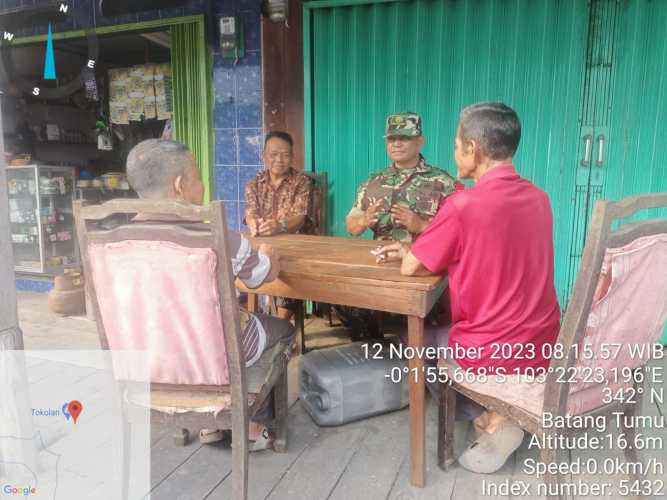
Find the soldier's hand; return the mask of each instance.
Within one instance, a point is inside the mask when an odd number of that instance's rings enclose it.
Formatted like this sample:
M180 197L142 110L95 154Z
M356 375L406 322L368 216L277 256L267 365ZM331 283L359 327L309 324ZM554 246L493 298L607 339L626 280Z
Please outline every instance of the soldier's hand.
M384 200L380 199L372 203L369 207L364 213L363 224L368 228L375 225L378 221L379 217L378 213L384 204Z
M404 226L407 230L409 232L413 234L419 234L425 230L428 225L428 221L424 219L407 207L399 205L393 205L390 211L394 218L395 223Z

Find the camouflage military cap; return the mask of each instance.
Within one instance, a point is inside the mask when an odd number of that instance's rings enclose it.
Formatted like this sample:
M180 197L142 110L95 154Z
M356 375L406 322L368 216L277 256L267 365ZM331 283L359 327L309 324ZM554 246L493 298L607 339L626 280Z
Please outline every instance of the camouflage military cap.
M394 114L387 117L385 135L385 137L398 136L416 137L422 135L422 129L421 118L418 114L411 112L401 112L403 113Z

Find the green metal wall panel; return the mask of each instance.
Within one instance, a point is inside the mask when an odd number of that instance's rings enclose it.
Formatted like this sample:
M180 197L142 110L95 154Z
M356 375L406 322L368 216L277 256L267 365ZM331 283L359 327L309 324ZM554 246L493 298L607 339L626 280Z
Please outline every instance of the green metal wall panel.
M635 194L667 191L667 125L665 121L667 114L667 16L667 3L644 0L626 1L621 4L615 40L614 77L611 87L609 106L609 128L604 162L600 168L604 173L603 198L616 199Z
M618 8L616 1L594 0L590 3L590 9L584 80L579 147L579 152L577 158L575 184L571 214L569 219L570 231L570 239L566 261L560 262L565 268L565 281L559 292L561 303L565 307L576 280L594 202L600 198L602 190L602 177L594 159L595 147L595 139L607 129L609 121L609 112L608 107L614 48L614 26L617 19Z
M652 192L667 192L667 125L664 120L667 115L667 14L667 1L625 0L619 4L614 39L615 49L612 80L610 84L610 95L607 108L609 112L605 157L600 169L603 176L602 197L606 199L619 199L627 196ZM667 217L667 210L646 211L636 218ZM667 325L662 338L663 344L667 344Z
M579 142L589 12L587 2L576 0L555 2L519 0L416 0L325 8L306 7L305 25L306 81L306 141L308 168L328 171L330 182L330 226L336 236L345 234L344 219L353 202L357 186L372 172L384 168L388 163L382 138L385 115L396 111L409 110L421 113L427 142L424 153L428 161L456 175L453 159L453 141L460 109L480 100L502 100L517 110L522 120L523 136L516 159L519 172L549 193L555 215L556 283L559 291L565 290L566 265L571 236L570 228Z

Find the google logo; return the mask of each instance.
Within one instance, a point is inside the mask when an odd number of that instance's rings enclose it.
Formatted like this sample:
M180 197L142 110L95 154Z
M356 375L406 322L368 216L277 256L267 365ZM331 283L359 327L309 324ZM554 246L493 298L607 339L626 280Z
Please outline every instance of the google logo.
M8 485L4 485L2 490L5 495L18 496L23 496L25 497L36 494L36 489L33 487L19 487Z

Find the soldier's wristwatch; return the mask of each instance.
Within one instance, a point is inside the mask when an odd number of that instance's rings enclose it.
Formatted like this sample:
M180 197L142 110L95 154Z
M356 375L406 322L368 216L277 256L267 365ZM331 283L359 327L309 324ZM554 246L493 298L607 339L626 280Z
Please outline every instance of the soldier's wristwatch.
M288 232L288 228L286 219L282 219L279 221L280 229L281 227L281 232L284 233Z

